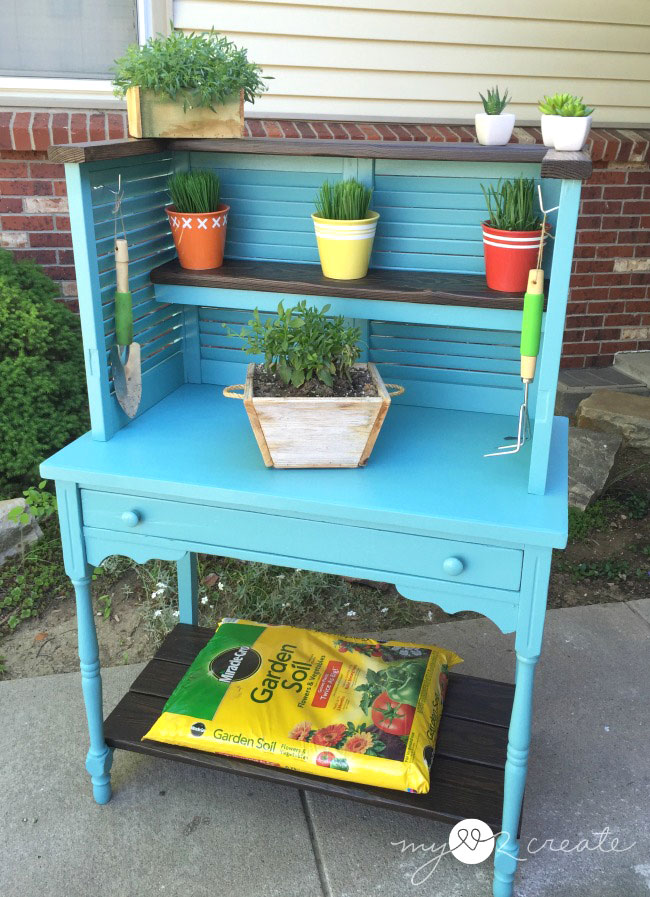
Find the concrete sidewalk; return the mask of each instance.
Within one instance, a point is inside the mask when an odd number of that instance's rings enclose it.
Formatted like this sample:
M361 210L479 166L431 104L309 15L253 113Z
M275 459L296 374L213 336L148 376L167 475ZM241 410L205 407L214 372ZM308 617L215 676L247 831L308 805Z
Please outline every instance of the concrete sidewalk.
M403 854L396 842L441 846L448 839L449 827L341 800L119 751L115 755L112 802L103 808L94 804L83 764L87 741L78 673L0 682L0 896L9 897L148 897L155 894L200 897L370 897L490 897L491 861L468 867L447 854L434 870L431 851ZM647 897L650 893L650 838L648 833L650 604L650 600L549 611L544 652L538 671L532 748L522 830L523 857L515 891L521 897ZM512 636L503 637L488 620L472 620L389 633L453 648L465 658L463 673L511 680L514 661ZM118 701L141 667L131 666L104 670L105 704L107 711ZM612 832L601 850L526 852L529 839L567 841L566 850L588 837L594 847L605 826Z

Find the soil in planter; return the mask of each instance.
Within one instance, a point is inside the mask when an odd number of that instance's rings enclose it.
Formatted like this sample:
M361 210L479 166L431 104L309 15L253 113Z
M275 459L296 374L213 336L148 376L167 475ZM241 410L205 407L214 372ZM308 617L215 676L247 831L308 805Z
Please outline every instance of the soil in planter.
M355 397L378 396L377 386L366 368L355 368L351 371L350 378L336 378L331 388L316 378L306 381L301 387L297 388L290 384L286 384L274 373L266 371L259 365L255 368L253 384L255 397Z

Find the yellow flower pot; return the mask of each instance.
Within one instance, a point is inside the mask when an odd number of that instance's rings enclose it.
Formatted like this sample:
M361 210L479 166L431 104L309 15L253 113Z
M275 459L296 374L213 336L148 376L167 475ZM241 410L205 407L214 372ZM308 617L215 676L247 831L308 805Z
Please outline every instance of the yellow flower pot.
M331 279L344 280L360 279L366 276L373 244L379 213L370 211L368 218L359 220L342 220L324 219L312 214L323 275Z

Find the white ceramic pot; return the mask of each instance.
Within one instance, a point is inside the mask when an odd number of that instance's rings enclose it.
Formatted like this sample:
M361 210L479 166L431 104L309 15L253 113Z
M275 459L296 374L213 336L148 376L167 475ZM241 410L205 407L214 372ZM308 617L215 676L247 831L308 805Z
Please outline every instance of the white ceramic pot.
M512 134L515 122L515 115L512 113L507 113L503 112L498 115L491 115L484 112L475 114L475 126L478 142L483 145L504 145L508 143Z
M552 148L554 148L554 140L555 126L557 122L562 120L562 116L546 114L541 114L541 123L542 139L545 146Z
M567 117L559 116L557 121L554 126L553 133L554 146L557 151L577 151L581 150L585 143L588 135L590 131L592 118L591 115L583 117Z

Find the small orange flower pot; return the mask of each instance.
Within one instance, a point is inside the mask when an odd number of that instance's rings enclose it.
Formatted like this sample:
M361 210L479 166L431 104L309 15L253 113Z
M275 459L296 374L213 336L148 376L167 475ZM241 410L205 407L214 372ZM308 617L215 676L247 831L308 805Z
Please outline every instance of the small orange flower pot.
M172 204L165 209L169 219L171 229L181 266L191 270L202 270L220 267L223 262L229 206L221 204L215 212L207 213L182 213L177 211Z

